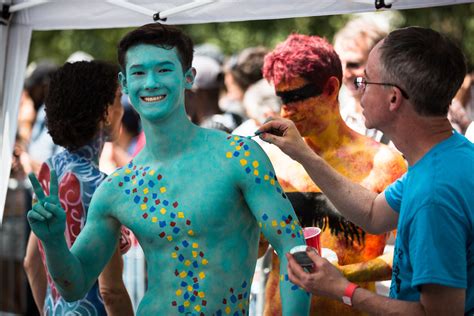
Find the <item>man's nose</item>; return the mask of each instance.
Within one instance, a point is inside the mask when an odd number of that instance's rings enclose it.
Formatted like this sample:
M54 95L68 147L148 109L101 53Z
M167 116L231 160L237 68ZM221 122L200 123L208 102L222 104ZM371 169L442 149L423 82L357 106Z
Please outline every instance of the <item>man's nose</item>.
M150 90L154 89L158 89L160 86L160 84L156 77L157 76L153 73L148 73L146 79L145 84L145 88Z

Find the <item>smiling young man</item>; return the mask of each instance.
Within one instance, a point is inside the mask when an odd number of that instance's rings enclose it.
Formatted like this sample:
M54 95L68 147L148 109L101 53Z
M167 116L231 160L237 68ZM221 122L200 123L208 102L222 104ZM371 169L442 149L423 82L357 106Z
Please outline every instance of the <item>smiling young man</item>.
M406 171L406 163L398 153L382 144L349 128L344 122L340 114L338 97L342 76L342 68L339 58L331 44L321 37L293 34L266 56L263 70L265 78L274 83L276 93L282 100L281 116L293 121L307 145L340 173L357 183L374 192L380 192L399 177ZM375 291L374 281L386 280L391 277L391 257L382 257L388 234L369 234L348 220L338 212L314 183L302 165L282 153L276 146L264 146L275 167L275 171L297 214L304 226L317 226L322 227L321 246L335 251L339 259L337 264L346 277L367 289ZM312 296L311 314L338 315L359 315L357 311L339 302L318 296ZM267 288L267 294L266 315L273 315L278 313L280 307L274 293L277 289L278 269L274 269L271 273Z
M363 94L361 100L366 127L379 129L390 136L393 142L404 155L410 165L407 173L381 193L371 192L335 170L304 143L293 123L288 120L275 120L261 127L260 131L278 130L282 136L263 133L261 138L278 146L287 154L302 164L315 182L344 216L370 232L381 233L397 228L390 298L383 297L358 287L346 279L327 261L308 249L308 253L315 265L313 272L305 273L289 255L289 276L291 281L313 293L341 300L357 309L370 314L419 315L472 315L474 311L474 189L474 145L461 135L454 131L447 118L448 109L452 99L462 83L466 72L465 59L460 49L444 36L430 29L410 27L392 32L371 51L365 70L365 78L358 78L355 83Z
M286 315L304 315L308 313L309 295L289 282L286 272L287 261L283 255L294 246L304 244L302 231L290 203L276 180L273 169L267 157L252 140L198 127L190 122L185 113L184 92L192 87L196 71L191 67L193 51L192 41L178 29L160 24L148 24L128 33L119 44L118 53L122 70L119 76L123 93L127 94L140 116L147 139L146 146L129 165L115 171L99 188L92 200L89 212L90 220L69 252L61 235L65 223L61 218L62 211L51 197L49 203L39 203L29 214L30 223L37 236L43 241L49 269L58 289L65 298L73 301L88 289L110 257L121 223L132 230L143 248L147 260L148 290L138 308L138 315L248 315L250 287L256 261L259 232L263 232L282 258L281 279L283 310Z

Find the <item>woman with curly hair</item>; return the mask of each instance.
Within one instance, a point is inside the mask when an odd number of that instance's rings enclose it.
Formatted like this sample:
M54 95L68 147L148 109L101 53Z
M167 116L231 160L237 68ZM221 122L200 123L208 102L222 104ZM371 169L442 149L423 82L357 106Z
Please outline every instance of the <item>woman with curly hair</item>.
M57 176L59 201L66 212L66 225L65 234L67 243L70 248L87 221L87 213L92 195L107 175L99 171L98 162L105 141L115 140L119 133L123 109L120 101L122 93L117 80L118 67L99 61L82 62L67 63L52 75L49 91L45 104L47 127L54 142L66 149L48 159L41 167L38 179L45 192L54 189L50 184L50 170L54 170ZM37 264L40 257L45 261L44 251L41 243L33 233L30 236L24 264L37 306L46 315L68 315L72 314L89 315L134 315L131 302L122 280L122 272L123 264L120 251L126 251L129 245L126 230L122 228L122 237L116 251L92 288L83 299L73 302L66 302L58 292L44 264Z

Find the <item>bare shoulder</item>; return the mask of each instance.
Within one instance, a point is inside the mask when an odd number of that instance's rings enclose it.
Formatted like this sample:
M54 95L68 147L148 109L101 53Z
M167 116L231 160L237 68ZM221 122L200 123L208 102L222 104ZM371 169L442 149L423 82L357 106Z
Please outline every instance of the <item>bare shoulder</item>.
M380 146L376 153L374 157L374 163L373 170L377 176L379 180L380 185L382 185L382 189L393 182L401 176L407 171L407 164L404 158L399 152L392 148L384 144L380 144Z

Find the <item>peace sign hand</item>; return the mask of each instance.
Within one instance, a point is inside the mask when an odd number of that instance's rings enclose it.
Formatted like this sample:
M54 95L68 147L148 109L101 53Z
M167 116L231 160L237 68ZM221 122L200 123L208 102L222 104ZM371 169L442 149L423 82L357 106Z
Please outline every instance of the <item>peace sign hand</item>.
M50 195L46 196L36 176L32 172L28 175L34 191L37 197L38 202L33 205L32 209L28 212L27 217L32 230L39 239L45 242L57 240L57 238L64 238L66 216L65 212L61 207L58 194L58 182L56 172L52 169L50 173Z

